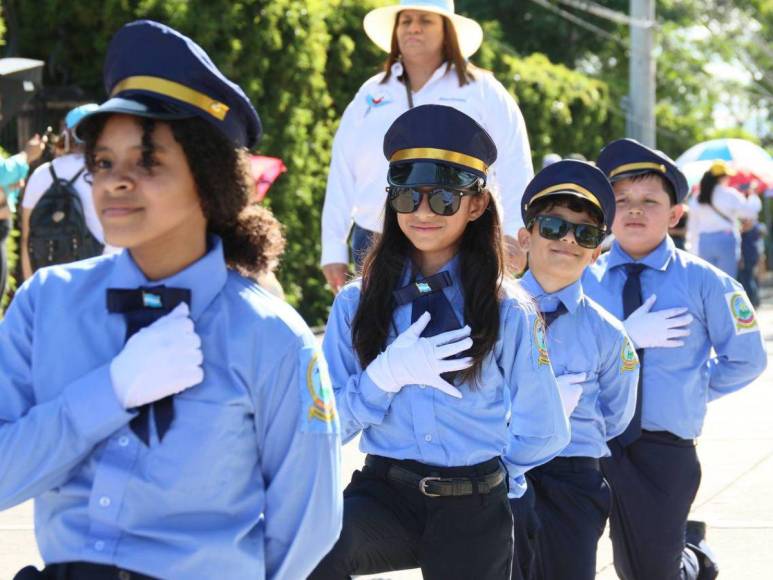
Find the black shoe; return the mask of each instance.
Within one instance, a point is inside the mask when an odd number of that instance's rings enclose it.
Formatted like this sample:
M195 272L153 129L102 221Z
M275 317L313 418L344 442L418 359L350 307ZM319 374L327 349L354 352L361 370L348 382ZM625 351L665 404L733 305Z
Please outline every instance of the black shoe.
M700 570L698 580L713 580L719 575L719 568L714 553L709 547L706 542L706 526L705 522L695 521L688 521L686 529L686 545L696 556L699 563Z

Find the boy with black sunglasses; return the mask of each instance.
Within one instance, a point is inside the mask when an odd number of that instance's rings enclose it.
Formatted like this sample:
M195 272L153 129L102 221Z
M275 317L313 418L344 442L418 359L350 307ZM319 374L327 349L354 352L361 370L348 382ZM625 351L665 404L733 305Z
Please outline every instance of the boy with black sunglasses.
M528 270L521 280L522 285L533 297L546 322L547 346L571 428L571 441L558 457L526 473L530 491L521 499L510 499L514 514L517 558L514 562L513 578L565 579L592 580L595 576L597 543L604 529L611 505L610 491L600 471L599 458L609 455L607 441L623 432L634 413L639 362L622 324L584 294L581 279L586 267L598 257L601 244L614 218L614 195L609 182L599 169L583 161L565 160L548 166L535 176L525 190L521 208L526 227L520 230L518 240L528 253Z
M765 370L767 358L760 328L744 290L735 280L700 258L676 249L667 231L678 222L683 211L680 204L689 190L685 177L669 157L630 139L620 139L605 146L596 163L614 185L616 216L612 228L615 238L610 250L586 271L583 281L587 293L622 321L639 354L642 368L636 413L625 433L610 443L612 455L601 462L615 501L609 524L616 572L623 580L677 579L708 580L717 576L718 568L704 541L705 524L686 521L702 477L695 446L707 411L707 403L748 385ZM651 310L656 302L660 311Z

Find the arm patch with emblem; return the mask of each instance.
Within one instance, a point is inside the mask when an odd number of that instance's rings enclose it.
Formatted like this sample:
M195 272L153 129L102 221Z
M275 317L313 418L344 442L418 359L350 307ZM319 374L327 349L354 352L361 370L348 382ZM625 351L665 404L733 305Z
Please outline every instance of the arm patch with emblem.
M621 373L633 371L640 365L634 348L629 339L626 336L621 349Z
M336 410L334 395L326 364L324 359L314 347L304 347L300 352L299 383L302 407L301 412L301 432L331 434L340 432L339 422Z
M740 291L735 291L724 294L732 318L736 335L759 331L759 327L753 310L744 292Z

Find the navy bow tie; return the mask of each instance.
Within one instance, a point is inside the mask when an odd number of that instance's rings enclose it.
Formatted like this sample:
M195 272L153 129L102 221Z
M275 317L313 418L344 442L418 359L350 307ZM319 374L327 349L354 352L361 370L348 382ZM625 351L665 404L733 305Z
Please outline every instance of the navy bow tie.
M429 312L431 316L430 321L421 336L429 337L449 331L458 329L462 327L457 319L452 307L442 290L454 284L449 272L445 271L414 282L394 292L395 299L399 305L412 303L411 323L415 322L424 312Z
M127 323L125 341L137 332L170 312L183 302L191 305L191 291L187 289L157 286L134 289L107 289L107 307L109 312L123 314ZM171 425L174 415L172 395L153 403L141 406L138 415L130 421L130 429L148 446L151 409L160 442Z

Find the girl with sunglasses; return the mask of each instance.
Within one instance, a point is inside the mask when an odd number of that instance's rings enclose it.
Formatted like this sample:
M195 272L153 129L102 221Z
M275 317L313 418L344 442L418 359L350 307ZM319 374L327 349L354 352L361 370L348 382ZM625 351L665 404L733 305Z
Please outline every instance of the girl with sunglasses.
M595 579L597 544L606 524L611 506L610 490L601 472L599 459L610 454L607 441L623 433L634 413L639 372L637 355L627 337L622 324L584 294L581 278L586 269L600 254L600 245L614 220L615 208L614 192L604 173L585 161L564 160L546 167L528 184L522 200L522 214L526 227L519 231L519 241L527 251L528 269L521 280L524 288L535 300L546 322L548 347L565 409L571 425L571 442L558 456L529 472L527 494L511 501L515 522L515 550L520 559L513 571L513 580L536 578L543 580Z
M489 135L473 119L450 107L425 104L403 114L394 122L384 138L384 153L389 161L388 190L383 232L365 259L362 277L345 287L334 302L323 345L337 399L344 439L349 440L361 432L360 449L369 455L344 492L344 526L337 544L312 574L311 579L341 579L356 575L420 567L425 579L509 578L512 555L512 517L507 496L524 494L525 471L550 459L568 443L568 429L544 340L544 325L528 298L514 281L504 281L502 234L497 209L486 187L486 169L496 158L496 149Z

